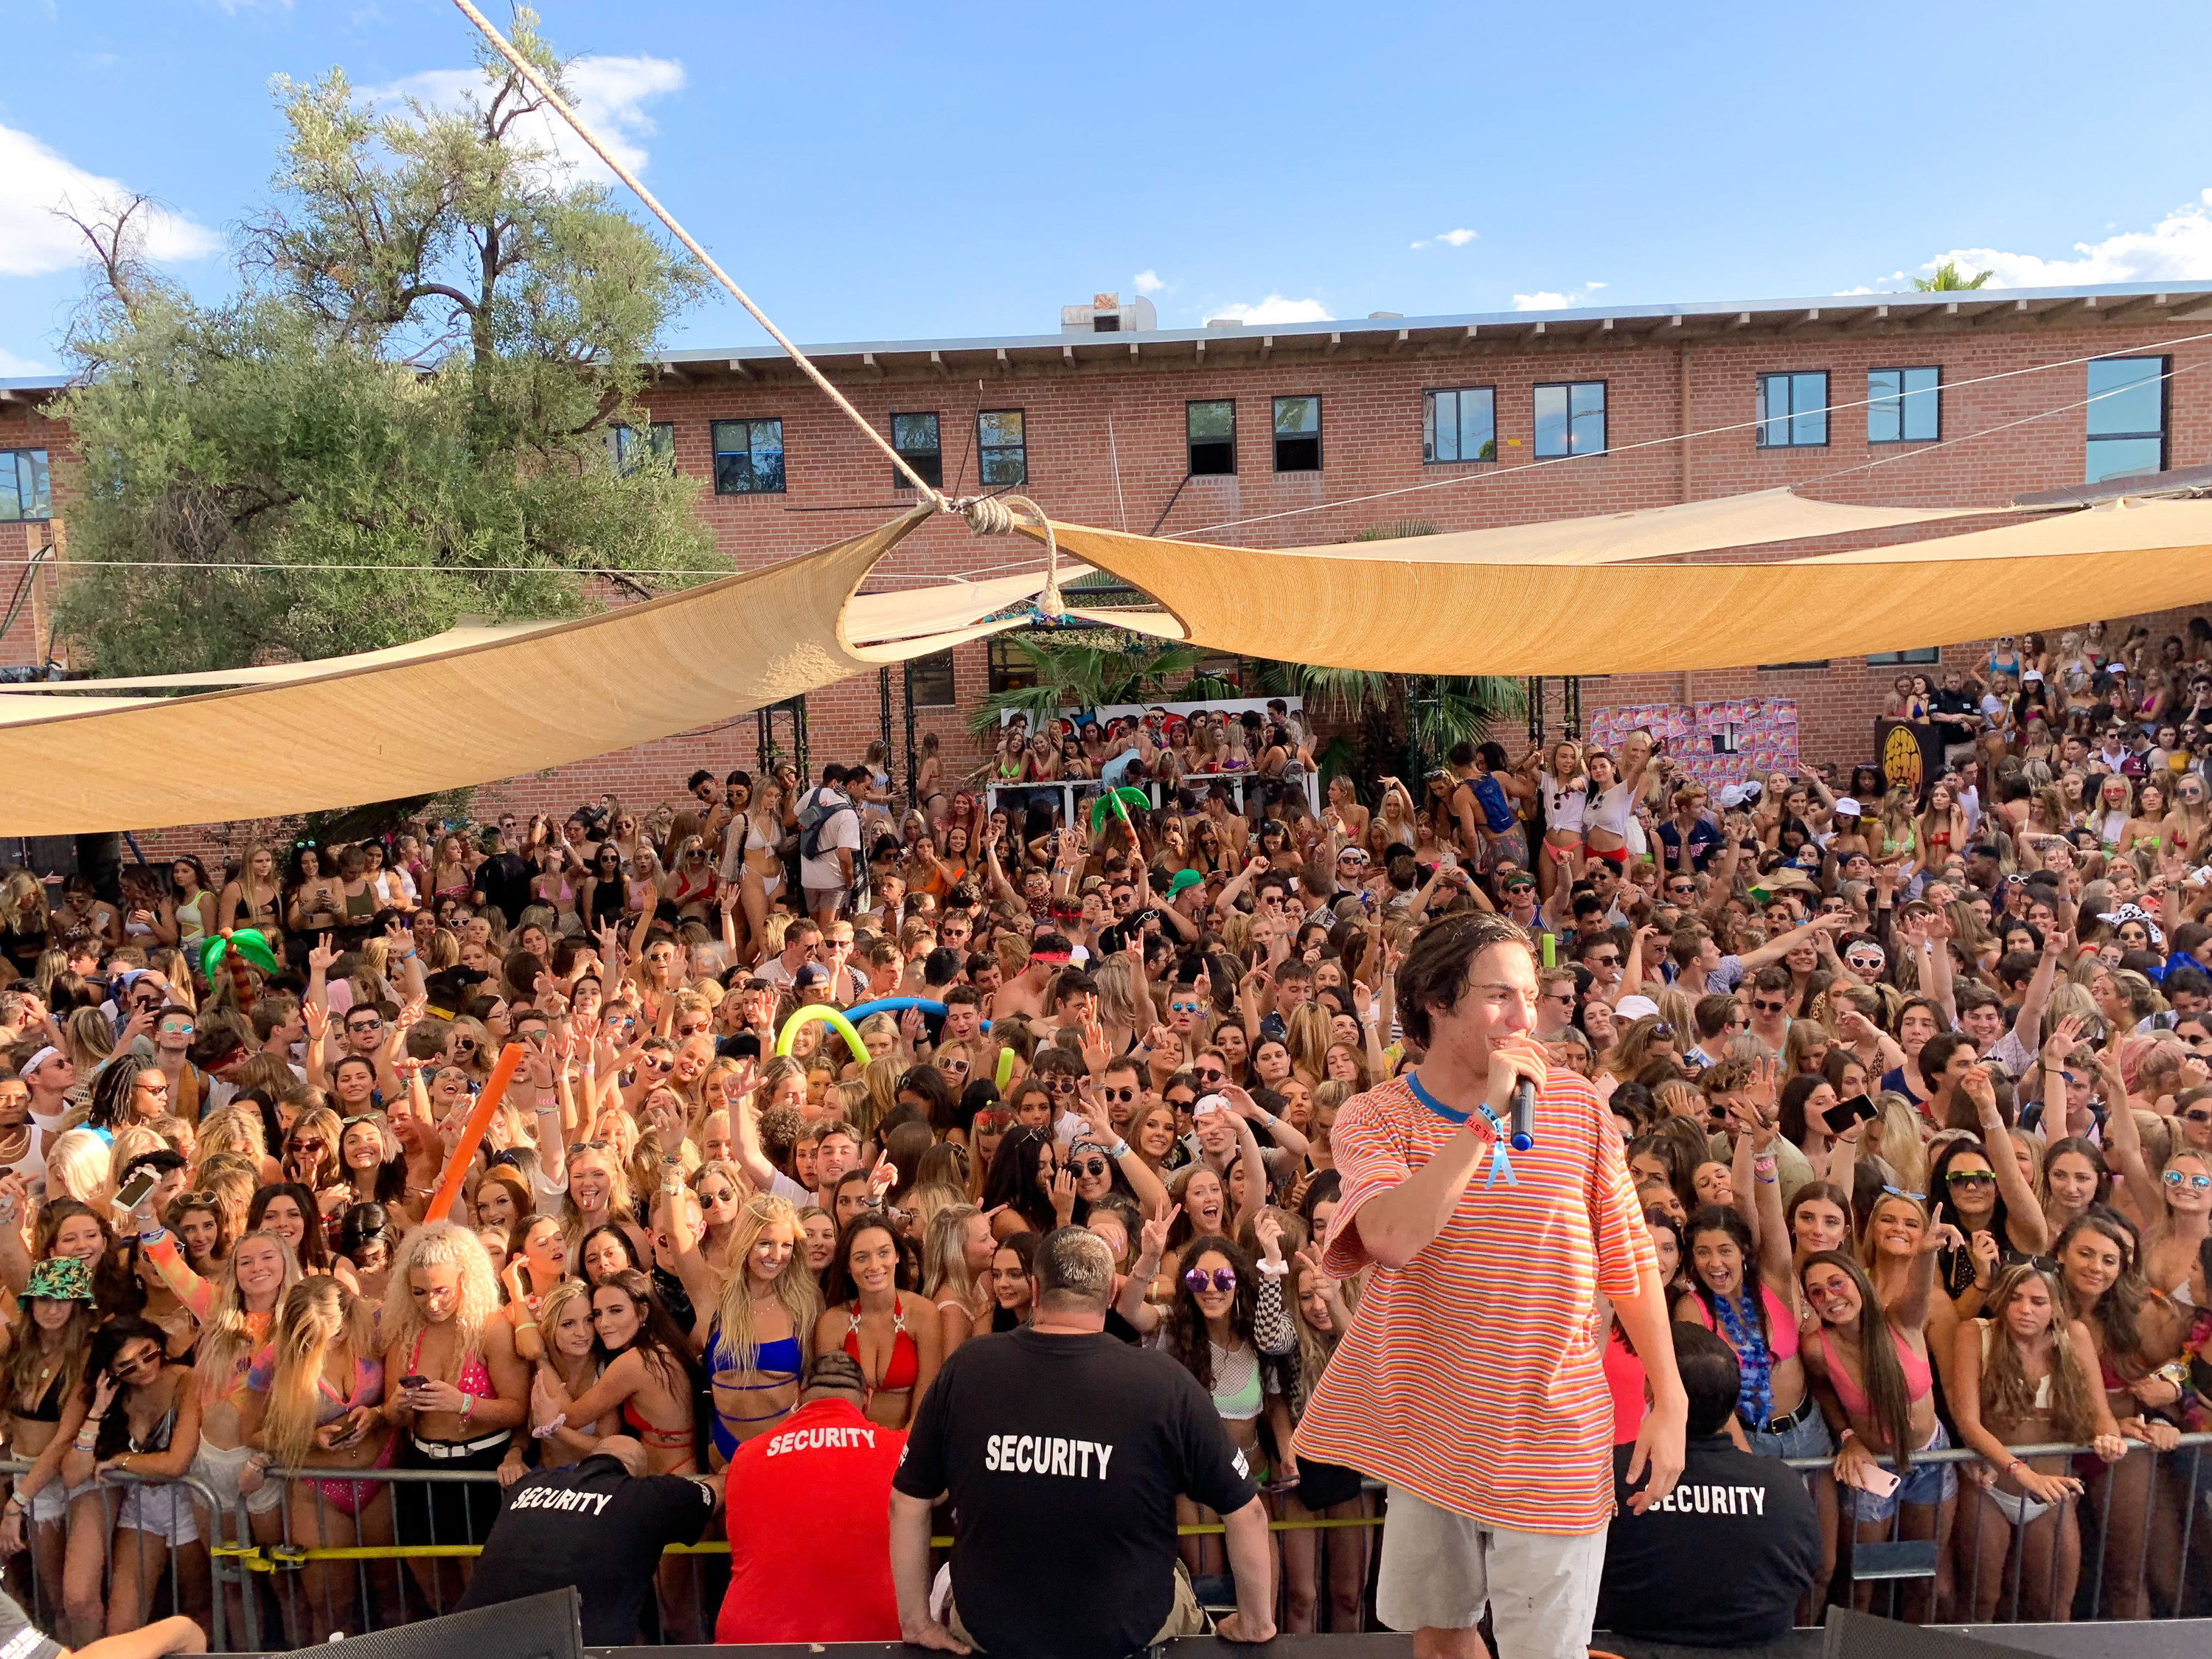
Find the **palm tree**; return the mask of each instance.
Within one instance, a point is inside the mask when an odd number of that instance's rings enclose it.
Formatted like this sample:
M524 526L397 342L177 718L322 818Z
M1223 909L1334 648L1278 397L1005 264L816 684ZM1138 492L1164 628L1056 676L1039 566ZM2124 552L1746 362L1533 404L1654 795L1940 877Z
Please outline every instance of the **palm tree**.
M991 693L969 720L969 731L979 736L996 731L1006 709L1027 714L1031 732L1040 731L1063 709L1241 696L1224 680L1194 672L1207 653L1128 635L1120 647L1084 642L1083 635L1006 635L1006 646L1026 660L1035 682L1029 686Z
M1461 741L1481 742L1496 724L1520 717L1527 706L1522 682L1506 676L1415 676L1277 663L1268 665L1261 676L1273 689L1301 697L1309 712L1323 720L1342 722L1349 730L1325 744L1316 762L1323 778L1346 774L1363 789L1381 775L1419 771Z
M1948 259L1936 265L1933 276L1912 279L1914 288L1920 291L1948 291L1977 289L1983 288L1994 273L1990 270L1981 270L1970 279L1964 276L1954 259Z

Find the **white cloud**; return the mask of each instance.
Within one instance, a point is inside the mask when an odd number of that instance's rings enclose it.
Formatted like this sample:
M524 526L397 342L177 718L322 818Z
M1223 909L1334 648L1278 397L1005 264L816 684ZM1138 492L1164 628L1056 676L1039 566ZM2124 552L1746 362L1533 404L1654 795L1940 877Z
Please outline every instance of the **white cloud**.
M0 377L30 376L53 373L52 366L43 362L18 357L3 348L0 348Z
M1551 291L1540 291L1530 294L1516 294L1513 295L1515 310L1526 312L1570 307L1578 301L1592 297L1595 292L1609 285L1601 280L1584 283L1581 293L1571 295Z
M1433 238L1416 241L1411 244L1412 250L1419 250L1439 244L1449 246L1455 248L1462 246L1478 238L1479 233L1472 229L1462 228L1439 234Z
M622 164L635 173L644 170L649 156L641 141L657 130L645 106L685 87L687 76L681 63L647 56L581 57L565 66L570 105ZM434 110L457 111L479 101L492 84L479 70L427 70L381 87L362 89L362 97L373 105L395 105L411 97ZM603 183L613 183L613 174L558 116L543 111L526 125L536 125L535 137L579 177Z
M1140 294L1148 295L1160 291L1166 286L1155 270L1149 268L1136 274L1133 280L1135 287Z
M87 248L77 228L56 216L55 210L64 208L88 217L106 204L125 201L132 192L122 183L79 168L31 135L0 125L0 276L36 276L70 268L82 258ZM155 209L143 217L148 255L158 262L201 258L220 248L220 238L204 228L167 210Z
M2049 259L2035 255L1984 248L1958 248L1936 255L1920 268L1930 273L1946 260L1953 260L1967 276L1986 269L1993 273L1987 286L1994 288L2064 286L2166 279L2194 280L2212 276L2212 189L2205 189L2197 201L2178 206L2148 231L2121 232L2096 243L2077 242L2073 246L2079 258Z
M1317 299L1290 300L1278 294L1271 294L1256 304L1233 304L1212 308L1207 319L1237 319L1249 325L1285 324L1331 320L1331 314Z

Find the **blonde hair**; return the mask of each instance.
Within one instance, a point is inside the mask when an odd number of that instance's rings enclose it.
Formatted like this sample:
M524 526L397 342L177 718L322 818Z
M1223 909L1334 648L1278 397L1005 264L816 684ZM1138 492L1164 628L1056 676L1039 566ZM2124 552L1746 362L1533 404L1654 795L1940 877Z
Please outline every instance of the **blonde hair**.
M280 1310L302 1277L295 1252L288 1242L265 1229L251 1231L235 1242L222 1262L214 1281L215 1308L202 1330L194 1368L206 1401L223 1396L234 1388L255 1352L270 1338L267 1330L256 1332L236 1284L234 1264L238 1249L250 1241L265 1240L277 1246L284 1268L276 1304Z
M727 1257L729 1267L714 1316L714 1329L709 1343L708 1363L713 1369L755 1370L759 1344L754 1333L749 1262L752 1248L769 1228L781 1224L790 1228L794 1250L775 1281L775 1294L790 1318L794 1335L803 1347L811 1343L813 1327L821 1312L821 1293L813 1274L805 1268L803 1253L805 1235L799 1213L787 1200L757 1194L746 1202L735 1224Z
M424 1328L409 1280L413 1270L448 1266L457 1270L459 1295L452 1321L455 1339L450 1359L455 1379L468 1357L481 1357L483 1333L499 1309L500 1290L487 1253L472 1231L453 1222L426 1223L410 1231L402 1241L390 1269L381 1323L381 1337L387 1352L412 1344Z
M81 1086L89 1092L99 1069L105 1064L113 1047L115 1034L106 1016L97 1007L85 1006L70 1012L64 1024L64 1047L76 1067Z
M581 1297L588 1303L593 1287L581 1279L563 1277L541 1297L535 1317L544 1345L543 1364L551 1364L555 1357L551 1334L557 1325L560 1313L568 1302Z
M257 1167L269 1155L264 1139L264 1121L259 1113L247 1105L234 1103L204 1115L198 1127L195 1155L195 1172L215 1155L228 1153L247 1158Z
M965 1235L967 1220L981 1212L974 1205L958 1201L935 1211L926 1224L922 1252L923 1297L933 1302L952 1299L970 1309L974 1308L975 1284L965 1261Z
M82 1202L104 1216L112 1194L111 1148L94 1131L79 1127L67 1131L56 1139L46 1155L46 1174L49 1201L58 1190L59 1194Z
M585 1146L570 1149L568 1157L568 1181L559 1216L569 1249L574 1251L586 1230L586 1221L574 1198L574 1176L576 1167L588 1159L596 1160L605 1171L609 1180L608 1219L617 1224L633 1218L633 1202L626 1157L617 1156L613 1151Z
M109 1152L107 1182L111 1188L119 1185L122 1172L133 1160L148 1153L167 1150L167 1142L148 1123L132 1123L114 1129Z
M320 1410L320 1384L325 1363L333 1347L349 1348L356 1361L375 1358L376 1324L371 1306L331 1275L317 1275L293 1284L283 1297L273 1335L274 1365L263 1437L264 1446L281 1467L299 1467L310 1456ZM399 1294L409 1301L403 1283Z

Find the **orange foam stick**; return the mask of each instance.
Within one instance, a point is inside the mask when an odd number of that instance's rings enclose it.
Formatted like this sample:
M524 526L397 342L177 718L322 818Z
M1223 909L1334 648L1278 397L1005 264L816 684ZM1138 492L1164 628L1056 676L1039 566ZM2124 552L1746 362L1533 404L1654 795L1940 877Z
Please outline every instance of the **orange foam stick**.
M447 1164L424 1214L426 1221L444 1218L459 1194L467 1169L509 1084L524 1057L524 1048L518 1044L508 1044L502 1049L487 1084L480 1094Z

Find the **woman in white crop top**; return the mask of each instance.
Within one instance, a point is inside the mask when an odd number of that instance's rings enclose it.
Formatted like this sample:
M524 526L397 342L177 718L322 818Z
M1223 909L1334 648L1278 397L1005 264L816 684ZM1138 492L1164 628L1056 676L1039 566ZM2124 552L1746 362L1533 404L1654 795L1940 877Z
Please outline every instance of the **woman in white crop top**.
M1556 885L1565 860L1582 848L1588 796L1581 747L1572 740L1562 740L1553 745L1549 763L1539 775L1540 796L1544 810L1546 855L1538 859L1536 872L1541 895L1547 899Z

